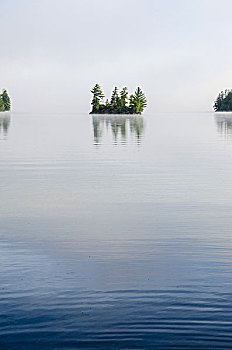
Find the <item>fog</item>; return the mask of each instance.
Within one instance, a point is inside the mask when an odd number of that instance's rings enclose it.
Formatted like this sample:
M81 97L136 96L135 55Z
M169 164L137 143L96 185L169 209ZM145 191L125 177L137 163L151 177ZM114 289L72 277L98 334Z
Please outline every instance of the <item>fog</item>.
M146 0L142 1L122 0L115 1L107 0L92 1L66 0L0 0L0 23L2 28L0 55L0 88L7 88L12 99L13 110L19 112L47 111L76 113L89 111L91 98L90 89L97 81L102 87L106 96L110 96L112 88L116 85L120 88L126 85L132 93L137 86L141 86L148 98L148 112L163 111L211 111L214 99L219 91L226 88L232 88L232 48L230 40L232 29L231 13L232 9L232 2L228 0L217 1L213 0Z

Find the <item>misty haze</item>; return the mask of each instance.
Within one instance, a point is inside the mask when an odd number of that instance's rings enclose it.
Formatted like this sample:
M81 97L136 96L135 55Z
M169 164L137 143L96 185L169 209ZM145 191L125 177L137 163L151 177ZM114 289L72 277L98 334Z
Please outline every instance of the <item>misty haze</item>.
M106 350L163 349L223 350L232 348L232 305L231 301L232 245L231 237L232 181L232 89L231 65L232 47L230 41L232 3L228 0L197 0L193 2L182 0L109 1L49 0L10 0L0 2L2 36L0 62L0 178L1 182L0 247L1 286L0 291L0 348L13 350L92 349Z

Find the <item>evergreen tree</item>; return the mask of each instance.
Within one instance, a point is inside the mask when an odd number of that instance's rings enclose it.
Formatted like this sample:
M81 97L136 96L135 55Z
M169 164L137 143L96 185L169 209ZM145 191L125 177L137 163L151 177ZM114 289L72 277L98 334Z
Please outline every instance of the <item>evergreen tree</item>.
M110 104L111 102L111 105L116 106L118 101L119 96L118 95L118 89L119 88L115 87L112 93Z
M120 98L118 94L118 89L116 86L113 91L111 96L110 107L110 113L112 114L116 114L120 113Z
M126 113L124 114L128 113L127 101L128 99L128 91L127 87L125 87L121 90L120 94L119 109L119 113Z
M146 106L147 106L147 101L145 96L141 89L138 87L133 95L130 96L130 103L129 107L130 109L130 113L135 114L141 114Z
M222 107L223 93L223 91L221 91L218 96L214 104L214 107L215 111L220 111Z
M232 111L232 91L227 89L223 92L224 91L221 91L216 99L216 100L213 107L216 112L219 111Z
M125 87L121 90L120 94L121 102L122 106L126 106L128 97L128 91L127 87Z
M5 107L2 99L2 97L0 94L0 111L5 111Z
M121 90L119 95L117 86L115 87L112 93L110 103L107 98L105 105L101 102L104 97L103 92L97 83L91 91L93 94L93 98L91 103L92 105L92 111L89 113L110 114L141 114L146 106L147 102L145 96L142 91L139 87L136 89L135 94L130 96L129 103L128 107L128 89L125 87Z
M99 113L100 107L101 107L100 103L104 97L104 95L102 91L100 86L97 83L91 91L92 94L93 92L93 98L91 103L92 107L92 112L90 113Z
M6 90L4 88L2 95L1 93L1 98L3 102L5 111L10 111L11 105L10 97L9 96Z

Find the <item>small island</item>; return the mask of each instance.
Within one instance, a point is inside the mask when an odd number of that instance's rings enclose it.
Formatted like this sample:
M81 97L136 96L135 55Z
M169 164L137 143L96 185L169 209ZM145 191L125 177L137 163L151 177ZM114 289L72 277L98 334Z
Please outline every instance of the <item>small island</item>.
M100 86L96 84L91 91L93 98L91 103L92 107L90 114L141 114L147 105L147 101L145 95L139 87L136 89L134 94L131 94L128 99L128 91L127 86L123 88L119 94L117 86L114 89L110 101L107 99L105 103L103 101L104 97L105 97Z
M230 90L226 89L225 91L221 91L218 96L215 102L213 107L216 113L217 112L232 112L232 90Z
M9 111L10 111L11 105L10 97L9 96L6 90L4 89L3 89L1 94L0 95L0 112Z

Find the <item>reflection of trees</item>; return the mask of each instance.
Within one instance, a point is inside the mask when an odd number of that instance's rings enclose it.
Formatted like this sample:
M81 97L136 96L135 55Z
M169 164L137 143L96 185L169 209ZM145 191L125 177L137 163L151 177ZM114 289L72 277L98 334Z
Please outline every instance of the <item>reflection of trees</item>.
M7 116L0 116L0 140L2 137L3 135L3 138L6 138L10 124L10 117L9 115Z
M102 121L100 119L96 118L93 117L93 126L94 138L94 142L95 144L99 144L102 136L103 128L101 124L102 124Z
M94 137L94 143L100 145L103 134L105 128L108 134L111 131L113 137L114 145L119 143L126 144L129 136L133 138L134 136L136 139L138 144L142 143L141 142L144 126L144 122L142 116L132 116L124 115L120 116L107 115L101 116L94 116L92 117Z
M222 114L218 114L215 119L217 126L217 131L221 134L225 136L227 136L232 137L232 114L230 117Z
M143 133L144 123L143 118L139 117L135 118L137 119L132 119L130 124L130 128L132 133L134 132L136 134L138 143L140 143L141 138Z

